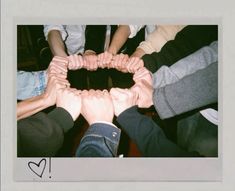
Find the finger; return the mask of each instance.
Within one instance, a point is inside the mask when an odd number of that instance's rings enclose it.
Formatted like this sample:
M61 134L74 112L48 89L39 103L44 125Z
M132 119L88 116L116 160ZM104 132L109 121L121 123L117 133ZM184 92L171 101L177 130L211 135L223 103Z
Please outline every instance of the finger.
M134 73L135 71L136 64L138 63L138 58L134 57L133 56L132 61L129 67L129 71L130 73Z
M90 90L89 91L89 95L94 96L96 93L97 92L93 89L92 89Z
M83 58L81 55L77 55L78 67L79 69L84 67L84 63Z
M55 68L61 71L66 72L67 72L67 66L61 65L61 63L55 62L51 62L49 66L49 68L51 68L55 69Z
M105 89L102 91L104 95L109 95L109 94L108 90Z
M75 55L71 55L69 58L70 62L69 63L69 69L73 69L72 70L76 69L76 62Z
M146 87L149 88L153 88L153 86L147 82L147 81L143 79L144 80L139 81Z
M135 65L133 69L134 72L141 68L144 68L144 63L142 59L139 59L137 63Z
M52 61L64 63L62 64L66 65L68 64L68 59L65 57L54 56L52 60Z
M81 92L81 96L84 98L88 96L89 94L88 90L84 90Z

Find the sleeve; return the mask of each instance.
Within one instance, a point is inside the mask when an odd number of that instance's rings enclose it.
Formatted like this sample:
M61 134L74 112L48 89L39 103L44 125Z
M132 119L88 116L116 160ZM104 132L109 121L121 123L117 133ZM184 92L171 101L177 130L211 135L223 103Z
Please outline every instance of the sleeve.
M46 70L42 71L34 72L18 71L17 72L17 100L23 100L36 96L41 95L44 91L46 87L47 83Z
M47 114L41 112L37 114L27 118L17 121L17 151L18 157L50 157L55 155L62 145L64 137L64 132L73 127L73 119L67 111L62 108L57 108L50 112L47 116Z
M164 45L170 40L174 40L175 37L178 32L182 30L185 26L186 25L158 25L156 29L151 33L148 35L145 41L141 42L138 48L142 49L146 54L150 54L154 52L159 52Z
M85 42L85 50L92 50L99 54L103 52L104 52L104 48L106 35L106 25L88 25L86 26L85 37L86 41Z
M167 139L162 130L152 119L146 116L139 113L136 106L135 106L128 109L123 112L118 116L117 121L127 133L133 141L137 144L138 148L143 155L147 157L177 157L196 156L199 154L195 153L189 153L185 151L180 148L175 144Z
M120 129L119 129L113 125L105 123L95 123L90 126L85 134L82 139L78 148L76 152L76 156L81 157L116 157L120 138L120 133L121 133Z
M55 30L59 31L61 34L63 40L64 42L67 36L67 33L65 27L65 25L44 25L44 35L46 40L48 40L48 35L50 31Z
M162 65L170 66L179 60L191 54L201 48L210 44L214 41L218 40L218 26L216 25L190 25L186 27L176 35L175 39L173 40L168 41L162 48L160 52L155 52L151 54L147 54L142 57L145 67L151 71L153 73L157 71Z
M215 41L210 44L210 46L206 46L202 48L190 55L180 60L171 66L170 67L166 66L162 66L158 71L153 74L153 87L154 89L162 87L166 85L174 83L186 76L192 74L197 71L205 68L211 64L218 61L218 43L219 42Z
M217 103L218 99L218 63L216 62L207 67L183 78L175 83L167 85L161 88L155 89L153 95L153 102L156 109L161 119L165 119L202 107L213 103Z
M132 38L136 36L136 34L146 25L129 25L130 31L129 39L130 38Z

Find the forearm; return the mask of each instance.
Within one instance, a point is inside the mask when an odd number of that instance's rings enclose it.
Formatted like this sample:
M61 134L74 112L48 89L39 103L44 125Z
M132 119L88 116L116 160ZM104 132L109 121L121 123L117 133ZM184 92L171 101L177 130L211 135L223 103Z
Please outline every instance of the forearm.
M140 58L146 54L144 50L140 48L137 48L133 54L132 53L131 57L139 57Z
M216 62L203 69L196 72L183 78L175 83L167 85L163 87L154 90L153 99L154 105L160 117L163 119L169 118L207 105L218 102L218 63Z
M153 88L156 89L176 82L180 80L186 76L190 75L198 71L198 70L206 68L206 67L215 62L218 61L218 45L217 41L214 41L214 42L209 45L211 46L206 46L193 53L186 57L180 60L171 66L172 67L163 66L156 72L153 75Z
M111 43L108 49L108 53L109 52L115 55L115 54L119 53L118 52L125 43L127 40L130 34L130 30L128 25L120 25L116 31L114 35Z
M138 148L144 156L166 157L173 156L187 156L194 155L194 153L188 153L179 148L179 147L172 142L168 140L164 134L164 133L160 127L156 125L154 121L148 117L140 114L138 112L136 107L132 107L126 110L118 116L117 121L127 133L133 141L137 144Z
M64 132L68 131L69 129L73 127L73 120L69 113L65 109L61 108L57 108L47 114L40 112L33 116L17 121L17 151L18 157L44 157L55 156L55 155L62 145L64 137Z
M67 54L65 50L65 46L62 38L60 32L56 30L53 30L49 32L48 37L48 41L52 54L55 56L67 57Z
M47 98L46 94L43 94L29 99L27 99L18 103L17 106L17 120L24 118L25 118L34 114L50 106L51 105L47 102Z

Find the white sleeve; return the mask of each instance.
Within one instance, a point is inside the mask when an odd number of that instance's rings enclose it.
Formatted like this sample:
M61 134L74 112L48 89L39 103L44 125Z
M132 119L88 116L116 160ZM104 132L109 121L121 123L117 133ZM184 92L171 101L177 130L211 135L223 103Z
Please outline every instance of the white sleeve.
M48 35L51 30L58 30L61 34L63 41L66 39L67 35L67 33L65 29L65 25L44 25L44 35L46 40L48 40Z
M132 38L136 36L136 34L146 25L128 25L130 29L130 33L129 38Z

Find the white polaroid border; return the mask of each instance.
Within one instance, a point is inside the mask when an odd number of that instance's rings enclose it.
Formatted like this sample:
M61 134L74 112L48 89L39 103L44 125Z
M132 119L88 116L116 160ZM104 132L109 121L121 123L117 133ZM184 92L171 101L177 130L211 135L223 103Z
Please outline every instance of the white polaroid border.
M207 0L189 1L179 1L173 2L169 1L159 2L155 0L135 1L128 0L121 2L102 0L95 2L88 0L82 2L73 0L69 1L42 0L37 2L26 0L19 1L13 0L3 0L1 8L1 187L4 191L33 190L126 190L134 189L141 190L234 190L235 160L233 147L234 143L233 113L235 92L234 86L232 82L235 66L232 62L234 51L234 18L233 3L225 4ZM87 24L111 24L115 23L128 24L133 23L156 24L182 24L219 24L219 117L220 121L219 128L219 158L137 158L101 159L53 158L16 158L16 151L16 46L16 24L44 24L46 23ZM40 165L43 170L43 174L39 172L33 174L29 167L34 163Z

